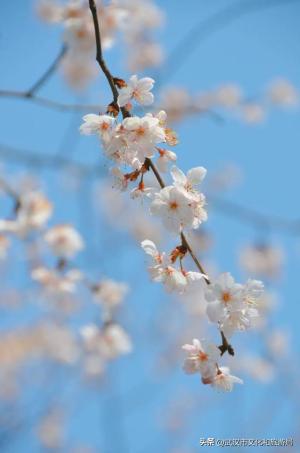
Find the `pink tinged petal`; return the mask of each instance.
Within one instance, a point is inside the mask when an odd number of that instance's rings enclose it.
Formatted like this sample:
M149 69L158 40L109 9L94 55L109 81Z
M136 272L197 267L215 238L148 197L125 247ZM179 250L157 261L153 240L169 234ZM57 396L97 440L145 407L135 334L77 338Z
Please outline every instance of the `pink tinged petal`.
M155 81L151 78L147 77L140 79L137 84L137 86L138 90L143 91L148 91L152 89L154 85Z
M153 103L154 99L154 98L153 94L149 92L144 92L146 93L143 93L137 97L137 101L141 104L147 106L151 105Z
M193 339L193 345L195 352L197 352L201 350L202 350L202 346L200 341L197 339Z
M191 185L197 185L201 183L205 177L207 172L207 170L203 167L195 167L188 171L187 176L188 180Z
M220 302L216 301L212 302L210 302L207 306L206 313L207 311L207 315L211 322L216 323L222 320L222 319L226 313L226 309L224 307Z
M141 246L145 252L147 254L153 257L156 256L157 256L158 252L156 245L150 240L147 239L141 242Z
M199 366L197 361L193 359L189 358L186 358L183 365L183 368L186 374L194 374L198 372L199 372Z
M235 282L233 278L230 273L226 272L226 273L221 274L218 279L218 282L222 289L227 290L225 289L230 289L233 285L234 287Z
M133 87L135 89L137 87L138 83L138 79L137 75L132 75L129 80L129 85Z
M171 169L170 172L174 181L175 184L185 185L187 181L187 179L184 173L178 167L174 165Z
M126 88L122 88L119 92L118 101L119 106L122 107L124 106L131 100L132 96L132 89L128 87L124 87Z

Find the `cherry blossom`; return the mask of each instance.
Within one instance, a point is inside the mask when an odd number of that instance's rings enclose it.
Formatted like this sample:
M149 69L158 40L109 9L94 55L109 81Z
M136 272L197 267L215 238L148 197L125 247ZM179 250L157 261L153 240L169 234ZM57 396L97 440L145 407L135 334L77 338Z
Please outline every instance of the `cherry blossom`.
M41 266L34 269L31 274L32 279L36 281L47 291L51 293L57 294L64 293L73 293L76 291L78 282L82 280L83 276L82 276L81 272L75 269L71 269L63 274L60 273L56 270L52 270Z
M164 149L162 148L157 148L159 155L158 160L157 158L156 163L157 167L161 172L166 173L168 169L168 164L177 160L177 155L173 151Z
M128 286L124 283L118 282L111 279L106 278L101 280L98 284L94 284L92 287L92 291L95 298L97 302L98 302L105 307L109 309L113 309L121 304L129 290Z
M168 186L154 194L154 198L151 204L150 209L152 214L161 217L164 224L167 229L174 232L178 232L185 228L197 228L202 221L206 220L207 217L206 212L203 207L204 203L204 198L200 195L197 200L189 195L189 194L176 186Z
M296 89L289 81L282 79L278 79L271 84L268 94L271 101L275 104L281 106L292 106L297 104L299 100L299 95Z
M228 367L220 367L215 377L214 378L211 383L212 387L213 387L218 390L224 392L229 392L233 390L234 383L235 384L243 384L243 381L239 378L230 374L230 371Z
M70 225L62 224L53 227L47 231L44 237L45 240L54 254L60 258L69 259L67 258L72 258L75 254L83 249L84 245L83 241L79 233Z
M87 114L83 118L84 122L80 128L80 132L85 135L90 135L96 133L98 133L103 140L108 140L110 136L111 131L115 122L114 118L108 115Z
M154 97L152 93L150 92L154 84L154 80L148 77L146 77L139 79L136 75L132 75L128 83L125 87L121 88L119 92L118 103L122 107L129 103L133 99L140 104L147 106L153 104Z
M84 326L81 330L81 334L87 350L97 354L105 360L110 360L124 354L129 354L132 350L132 346L131 341L128 335L120 325L114 323L110 323L101 329L95 324L91 324Z
M229 273L225 273L220 275L218 279L207 288L205 295L207 302L207 314L211 322L218 324L227 337L231 336L236 329L242 331L250 328L253 324L253 320L258 316L258 312L256 308L258 301L262 294L263 290L263 284L259 281L249 279L245 285L237 284Z
M211 379L215 376L216 372L216 364L220 356L220 350L214 344L210 344L205 342L201 342L197 339L193 339L193 344L186 344L181 347L188 353L188 357L185 359L183 369L188 374L193 374L199 372L204 379Z
M172 256L167 256L164 252L162 253L158 252L156 245L150 240L143 240L141 245L146 254L148 254L152 259L152 265L148 268L151 279L155 282L163 283L168 292L175 292L182 293L188 290L195 282L204 278L204 275L198 272L185 271L182 267L178 269L173 265Z

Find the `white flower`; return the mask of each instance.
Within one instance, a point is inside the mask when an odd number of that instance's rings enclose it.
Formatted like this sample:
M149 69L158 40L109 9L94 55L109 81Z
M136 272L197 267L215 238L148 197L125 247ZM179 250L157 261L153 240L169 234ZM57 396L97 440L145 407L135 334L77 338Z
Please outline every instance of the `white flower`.
M259 301L263 294L264 290L264 286L262 282L258 280L250 279L248 279L245 285L244 285L242 293L243 301L249 308L257 308L259 305Z
M79 233L70 225L58 225L53 227L47 231L44 237L45 240L55 255L61 258L71 258L78 252L83 249L84 245L83 241Z
M202 182L206 175L207 171L204 167L196 167L189 170L186 175L177 167L174 165L171 169L171 174L174 182L174 186L184 189L188 193L192 196L197 197L199 193L194 187L198 185Z
M229 312L242 307L242 285L236 284L232 276L228 273L222 273L216 281L210 284L206 291L205 296L208 303L207 308L207 313L210 320L215 323L219 322L222 323L228 316Z
M205 204L205 196L194 187L201 183L206 173L205 168L201 167L192 168L186 175L174 165L171 170L174 184L163 189L157 194L156 193L151 208L151 212L163 217L165 225L173 231L177 231L185 227L198 228L201 223L207 219L207 213L204 208Z
M52 213L52 204L44 196L44 195L38 192L31 192L19 195L19 205L16 214L16 220L0 220L0 232L5 233L13 233L21 237L23 237L35 230L37 230L43 227L50 217Z
M141 243L142 247L146 253L152 257L153 261L153 265L148 268L152 281L163 283L165 286L168 292L176 291L182 293L187 285L187 280L182 271L177 269L170 265L170 261L166 257L165 253L159 253L156 246L151 240L146 240Z
M167 291L171 292L175 291L181 294L196 282L203 278L203 274L196 272L187 272L181 269L176 269L172 264L169 257L167 257L165 253L160 253L157 249L156 245L151 240L143 240L141 245L145 252L147 254L152 257L153 263L148 269L152 280L164 284Z
M107 140L110 136L111 131L115 123L115 119L108 115L104 115L88 114L83 117L84 123L80 127L80 132L85 135L89 135L97 133L104 139L102 140Z
M118 102L121 107L125 106L131 99L135 99L139 104L148 106L153 103L154 97L150 90L152 89L154 84L154 80L148 77L140 79L135 75L132 75L126 87L122 88L119 92Z
M268 94L272 102L277 105L282 106L291 106L297 104L299 100L299 95L295 87L288 81L283 79L278 80L273 82L269 90Z
M80 332L83 339L86 350L94 354L98 354L104 360L113 359L123 354L127 354L132 351L132 344L128 335L120 325L113 323L109 323L101 329L96 324L89 324L81 328Z
M177 232L186 227L192 227L194 220L194 213L191 200L180 190L176 187L172 186L168 186L155 193L150 207L151 213L160 217L161 217L164 224L167 229L172 231Z
M116 324L110 324L105 327L102 333L101 338L100 345L101 351L104 356L109 359L115 358L121 355L127 354L132 351L132 344L130 339L128 335L125 331L120 325Z
M263 291L263 286L260 281L252 280L248 280L244 286L236 283L229 273L224 273L213 283L209 287L206 291L205 296L208 303L207 308L207 314L211 322L218 323L220 328L224 333L226 337L230 337L235 330L243 331L253 326L254 321L258 316L258 310L256 308Z
M78 270L72 269L68 271L62 275L55 270L50 269L41 266L34 269L31 274L32 279L38 282L45 290L50 292L54 294L65 293L74 293L76 289L78 282L82 279L82 275Z
M51 23L56 23L62 21L63 17L63 9L60 5L56 3L51 0L40 0L40 1L37 6L37 10L40 17L45 21Z
M152 197L155 191L156 190L152 187L145 187L144 183L142 181L138 186L131 191L130 195L132 199L136 199L139 198L143 200L144 198L148 199Z
M98 340L100 335L100 330L96 324L91 323L84 326L80 328L80 334L84 342L84 345L87 351L91 352L98 348L99 342Z
M276 278L280 273L283 261L283 254L281 249L270 245L261 244L263 245L258 245L250 246L246 247L242 252L240 256L240 262L245 270L253 275L263 275L269 278Z
M211 383L212 387L216 388L216 389L224 392L228 392L232 391L233 387L233 385L237 383L239 384L243 384L243 381L239 378L235 376L229 374L230 372L229 368L227 367L220 367L216 375Z
M111 279L103 279L99 284L93 285L92 290L93 290L93 294L97 300L99 300L102 305L110 309L115 307L121 304L128 291L128 287L126 284L115 281Z
M157 144L165 141L165 133L163 128L159 124L159 120L151 116L147 115L141 118L137 116L123 119L122 125L125 135L125 139L127 142L127 146L130 147L136 151L138 159L143 162L146 157L151 157L155 154Z
M227 84L229 85L224 85L220 87L216 90L214 95L215 99L215 102L220 105L225 107L232 108L236 107L241 101L242 97L242 94L240 89L237 85Z
M71 52L82 53L90 52L93 48L93 26L89 19L82 17L73 17L68 19L64 23L65 27L64 32L64 41L66 45L67 45Z
M31 192L23 196L21 194L21 202L20 207L18 211L18 222L27 224L33 228L39 228L43 226L48 220L52 213L52 204L41 193L35 192Z
M177 160L177 155L173 152L172 151L160 148L158 148L159 156L157 160L156 161L156 165L159 171L165 173L163 172L167 172L168 168L168 164Z
M126 177L118 167L114 167L111 169L111 173L113 177L113 187L121 191L125 191L127 189L128 185L128 180Z
M141 242L141 246L145 252L147 254L152 257L152 258L156 264L162 264L165 258L165 254L163 253L164 254L159 253L156 246L153 241L147 239Z
M217 368L217 362L220 357L220 351L216 345L203 342L202 343L197 339L193 339L193 343L183 345L182 348L188 353L188 357L185 359L183 368L187 374L192 374L200 372L203 379L211 379L215 376Z

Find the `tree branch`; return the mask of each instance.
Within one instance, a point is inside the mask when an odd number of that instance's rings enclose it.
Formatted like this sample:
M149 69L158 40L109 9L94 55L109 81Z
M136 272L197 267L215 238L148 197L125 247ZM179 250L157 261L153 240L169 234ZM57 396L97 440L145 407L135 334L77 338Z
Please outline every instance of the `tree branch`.
M115 85L113 76L112 75L107 67L103 57L101 39L99 23L98 18L96 5L94 0L89 0L89 6L92 14L94 26L95 33L96 47L96 60L99 64L99 65L103 72L110 86L113 96L113 101L115 105L117 105L118 95L118 91Z
M117 103L118 97L118 90L116 86L114 81L115 79L108 68L104 60L102 52L100 31L98 18L96 5L94 0L89 0L89 4L93 19L94 27L95 31L96 47L96 58L109 83L112 93L113 97L113 101L116 105L117 109L118 107ZM183 232L182 231L181 236L182 241L184 241L184 245L187 249L196 266L201 273L206 274L202 266L192 250ZM165 184L160 174L152 160L149 158L145 158L145 165L150 169L151 169L157 180L161 188L165 188ZM130 114L125 108L121 109L123 118L130 116ZM210 281L206 276L205 280L208 285Z
M46 82L56 70L60 62L66 53L67 49L67 45L63 45L59 53L49 67L38 79L29 89L26 93L26 96L29 98L33 96Z

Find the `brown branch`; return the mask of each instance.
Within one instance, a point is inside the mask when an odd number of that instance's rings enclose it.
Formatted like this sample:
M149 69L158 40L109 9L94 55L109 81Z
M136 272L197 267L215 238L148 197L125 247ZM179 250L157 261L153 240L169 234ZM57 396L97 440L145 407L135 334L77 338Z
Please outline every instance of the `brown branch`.
M94 26L96 43L96 60L99 64L99 65L103 72L110 86L113 96L113 101L117 106L118 95L118 91L114 83L114 79L106 65L106 64L103 58L101 39L100 30L97 12L97 8L94 0L89 0L89 6L92 14Z
M230 343L228 341L226 337L225 336L223 331L220 331L222 342L222 344L218 347L221 353L221 357L225 352L228 352L228 354L234 356L234 350Z
M42 87L55 71L57 68L62 59L66 53L67 49L67 45L63 45L60 51L48 68L28 90L26 93L27 97L31 97Z
M7 90L0 90L0 97L7 98L14 98L18 99L32 102L42 106L48 108L60 111L70 111L89 112L93 111L97 112L102 111L102 107L100 105L84 104L74 104L64 103L34 94L29 96L27 91Z
M81 162L77 162L72 159L66 158L60 155L42 153L31 150L15 148L4 144L0 144L0 157L2 161L14 162L28 166L34 169L38 169L45 168L49 170L53 169L56 171L61 169L63 170L67 170L81 177L90 177L103 175L103 170L100 166L93 164L85 164Z

